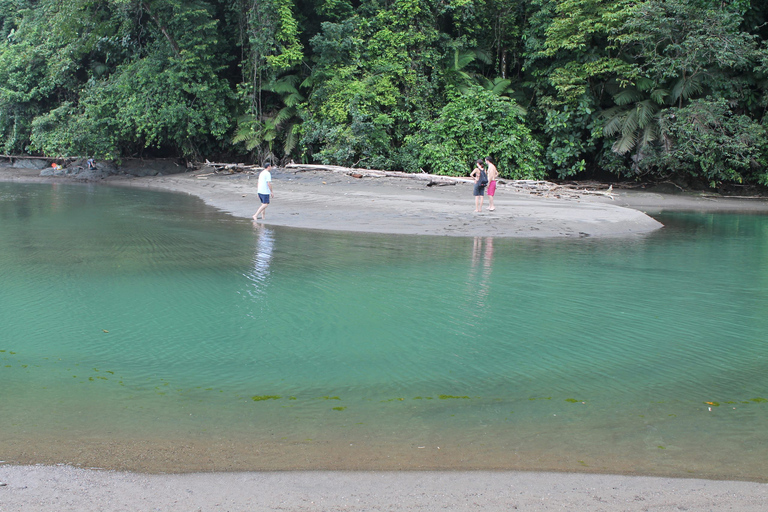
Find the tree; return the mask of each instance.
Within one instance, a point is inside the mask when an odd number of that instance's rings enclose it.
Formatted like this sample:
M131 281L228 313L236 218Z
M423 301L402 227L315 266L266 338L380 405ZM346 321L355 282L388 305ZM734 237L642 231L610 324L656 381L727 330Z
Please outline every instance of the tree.
M658 148L641 162L643 166L656 168L660 173L679 173L683 171L689 175L703 180L713 188L723 182L743 183L751 180L768 186L768 136L765 127L744 115L734 114L724 99L705 98L694 100L684 107L673 107L665 110L661 119L661 135L671 143L665 148Z
M728 163L728 169L719 168L706 159L695 158L680 148L691 142L680 140L681 134L691 135L721 129L726 133L738 134L741 127L749 125L746 120L733 115L732 110L723 108L726 98L736 106L754 83L749 75L762 57L754 36L740 31L742 17L734 8L719 4L685 2L678 0L649 0L631 8L631 15L612 39L619 43L632 66L628 73L618 78L623 85L613 97L616 105L602 113L606 120L604 136L616 137L611 149L622 156L632 153L632 173L646 173L655 169L662 174L677 169L719 180L725 179L742 180L738 165ZM709 136L706 144L700 141L697 145L702 148L708 144L723 145ZM698 101L695 106L688 106L706 96L718 97L717 101ZM731 159L727 155L717 157L723 164ZM717 123L712 115L723 115ZM753 165L760 159L751 158ZM702 123L703 116L709 120Z
M302 115L301 141L306 157L341 165L358 165L377 168L400 168L414 157L404 149L405 137L417 129L418 116L427 116L441 97L435 83L443 53L434 48L440 36L435 29L435 19L426 0L409 0L395 3L366 17L359 12L339 23L324 22L320 33L311 40L316 62L309 80L312 88Z
M411 137L409 142L421 148L418 164L423 170L434 173L461 176L468 173L476 159L490 155L495 158L501 177L517 179L541 179L544 171L540 161L542 149L539 143L532 137L516 104L511 100L475 85L462 94L458 92L453 93L450 100L442 109L438 118L432 122L426 123L421 134Z

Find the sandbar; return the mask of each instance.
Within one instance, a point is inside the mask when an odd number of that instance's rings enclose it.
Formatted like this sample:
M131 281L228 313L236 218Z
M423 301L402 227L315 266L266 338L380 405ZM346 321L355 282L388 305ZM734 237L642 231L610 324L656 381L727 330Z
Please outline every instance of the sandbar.
M383 177L354 178L342 173L315 171L294 172L288 169L273 171L273 188L275 193L263 224L298 228L392 234L480 237L496 236L533 238L642 235L662 228L661 224L638 209L591 197L574 199L535 196L500 186L496 196L496 210L488 211L487 197L482 213L475 213L470 180L455 180L444 186L428 186L425 180ZM201 198L208 204L236 217L251 218L260 204L256 195L257 176L248 174L212 175L204 169L193 172L155 177L108 180L111 184L148 187L192 194Z
M429 186L430 180L367 176L355 178L346 173L323 171L300 171L288 168L279 168L273 172L274 197L267 211L266 225L313 229L391 234L481 237L557 238L642 236L664 227L651 216L666 211L768 212L768 198L720 197L712 193L660 193L652 191L614 189L610 194L573 193L567 195L533 193L502 182L497 189L495 211L488 211L487 197L481 214L475 212L470 179L457 178L438 186ZM250 219L260 205L256 192L257 173L214 173L211 168L203 167L193 171L167 175L136 177L128 175L111 176L96 183L162 190L195 195L211 206L237 217ZM75 182L71 179L40 177L39 171L0 167L0 181L47 182Z

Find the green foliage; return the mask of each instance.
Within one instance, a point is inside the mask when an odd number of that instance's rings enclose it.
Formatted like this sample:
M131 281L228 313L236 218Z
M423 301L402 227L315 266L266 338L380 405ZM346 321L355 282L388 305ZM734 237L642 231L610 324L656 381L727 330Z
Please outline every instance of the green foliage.
M118 159L126 155L153 154L263 159L266 155L342 165L466 175L474 158L491 154L505 177L585 177L604 170L631 177L662 177L677 173L711 181L766 182L763 123L768 101L768 29L765 0L722 2L711 0L533 0L529 2L450 0L302 0L68 0L0 0L0 149L5 153L31 152L48 155L88 155Z
M631 171L665 175L673 172L689 174L714 183L723 180L742 182L762 160L754 151L761 146L762 132L759 126L747 117L735 115L724 98L732 98L731 105L736 104L736 98L754 99L755 95L750 90L758 83L750 74L762 57L754 36L740 31L741 16L735 9L707 2L697 2L649 0L633 7L632 13L612 39L621 45L632 64L632 72L618 79L624 83L613 96L615 105L603 111L605 137L615 138L611 149L619 155L629 155L633 150ZM755 124L754 138L746 137L742 131L751 123ZM735 138L728 144L724 134L730 134ZM699 155L696 149L716 152ZM718 100L702 99L713 95Z
M654 147L652 152L639 162L639 170L652 169L655 173L684 172L688 175L704 180L713 187L722 182L738 182L755 181L768 185L768 173L765 168L768 163L768 134L765 127L744 115L734 114L724 99L695 99L684 107L673 107L664 110L661 116L661 134L668 142L667 147Z
M701 88L701 80L722 80L726 75L751 67L756 56L757 47L755 37L740 30L741 16L736 10L724 5L702 6L695 2L680 0L648 0L634 6L630 11L631 15L612 38L632 60L633 75L646 77L658 84L668 84L669 91L678 91L677 97L691 96L691 88Z
M576 106L564 105L547 109L544 130L548 137L545 155L547 170L561 178L571 177L586 171L589 155L598 145L603 130L595 108L590 106L590 102L583 100Z
M528 66L535 66L534 76L540 77L538 86L545 104L579 103L585 95L595 91L602 81L628 70L628 64L620 58L618 50L609 43L609 37L630 14L630 2L623 0L567 0L555 2L535 0L542 8L534 19L528 54Z
M437 39L437 33L429 16L418 18L421 3L415 0L411 2L397 2L389 9L380 10L371 18L354 16L341 23L322 23L322 32L311 40L316 62L310 81L314 87L302 111L301 143L304 147L306 157L315 158L324 163L389 169L398 167L410 157L404 145L406 136L417 130L416 117L430 112L434 108L433 101L440 99L428 77L435 67L440 67L440 54L432 49Z
M473 166L475 160L489 155L493 157L502 177L516 179L541 179L544 169L540 160L542 149L525 125L519 110L512 100L494 94L478 86L473 86L464 94L454 94L442 110L438 119L425 125L421 134L411 138L410 143L421 147L419 166L427 172L458 176L467 175Z
M230 125L229 86L218 75L222 68L218 59L217 22L213 17L214 9L206 2L179 2L167 0L135 4L120 1L102 2L87 0L65 3L49 0L26 16L0 55L0 60L9 59L8 74L0 74L0 87L14 89L0 104L0 129L4 132L6 149L18 152L28 150L57 155L94 155L105 158L116 158L122 153L150 147L172 147L185 156L195 156L203 149L208 150L225 137ZM25 133L12 137L8 132L19 133L19 124L26 127ZM138 30L143 31L145 41L136 40Z

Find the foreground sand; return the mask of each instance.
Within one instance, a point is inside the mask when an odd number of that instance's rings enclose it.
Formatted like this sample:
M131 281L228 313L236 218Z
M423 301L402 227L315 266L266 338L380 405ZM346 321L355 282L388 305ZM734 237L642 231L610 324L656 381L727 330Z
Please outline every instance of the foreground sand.
M296 472L206 473L179 475L149 475L78 469L67 467L13 467L0 465L0 480L7 484L0 488L0 509L4 512L27 511L50 512L79 511L231 511L410 511L414 510L551 511L725 511L754 512L765 511L768 504L768 484L682 479L583 474L501 472Z
M532 510L614 511L623 510L722 510L755 511L768 509L768 484L740 482L606 475L499 471L411 472L304 472L201 473L180 475L153 475L81 469L67 466L14 466L0 463L0 511L213 510ZM470 183L459 182L454 185L427 187L425 181L393 178L357 178L326 172L293 172L282 170L274 173L276 198L268 211L266 224L305 228L427 235L529 237L638 236L663 227L644 213L668 210L768 210L768 203L762 201L616 191L612 197L587 195L567 198L539 197L500 186L496 212L475 213ZM255 175L213 175L208 168L184 174L143 178L117 177L103 180L110 185L149 188L194 194L218 209L249 219L258 206ZM39 178L36 171L0 168L0 181L68 181L60 178Z

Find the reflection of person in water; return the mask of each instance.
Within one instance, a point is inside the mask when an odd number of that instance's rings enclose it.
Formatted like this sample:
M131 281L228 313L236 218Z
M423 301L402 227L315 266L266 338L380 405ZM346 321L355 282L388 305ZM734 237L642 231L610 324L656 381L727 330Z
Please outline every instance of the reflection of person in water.
M478 264L482 261L483 269L480 277L480 281L476 286L477 291L478 305L484 305L487 296L490 290L491 276L493 257L493 237L474 237L472 257L472 266L470 274L470 279L474 281ZM486 246L483 252L483 244ZM476 283L470 283L472 286Z
M256 287L257 291L265 285L270 273L270 266L272 258L274 246L274 236L272 230L260 224L254 224L256 228L255 230L257 235L256 244L253 260L253 265L252 270L247 277L251 280Z

